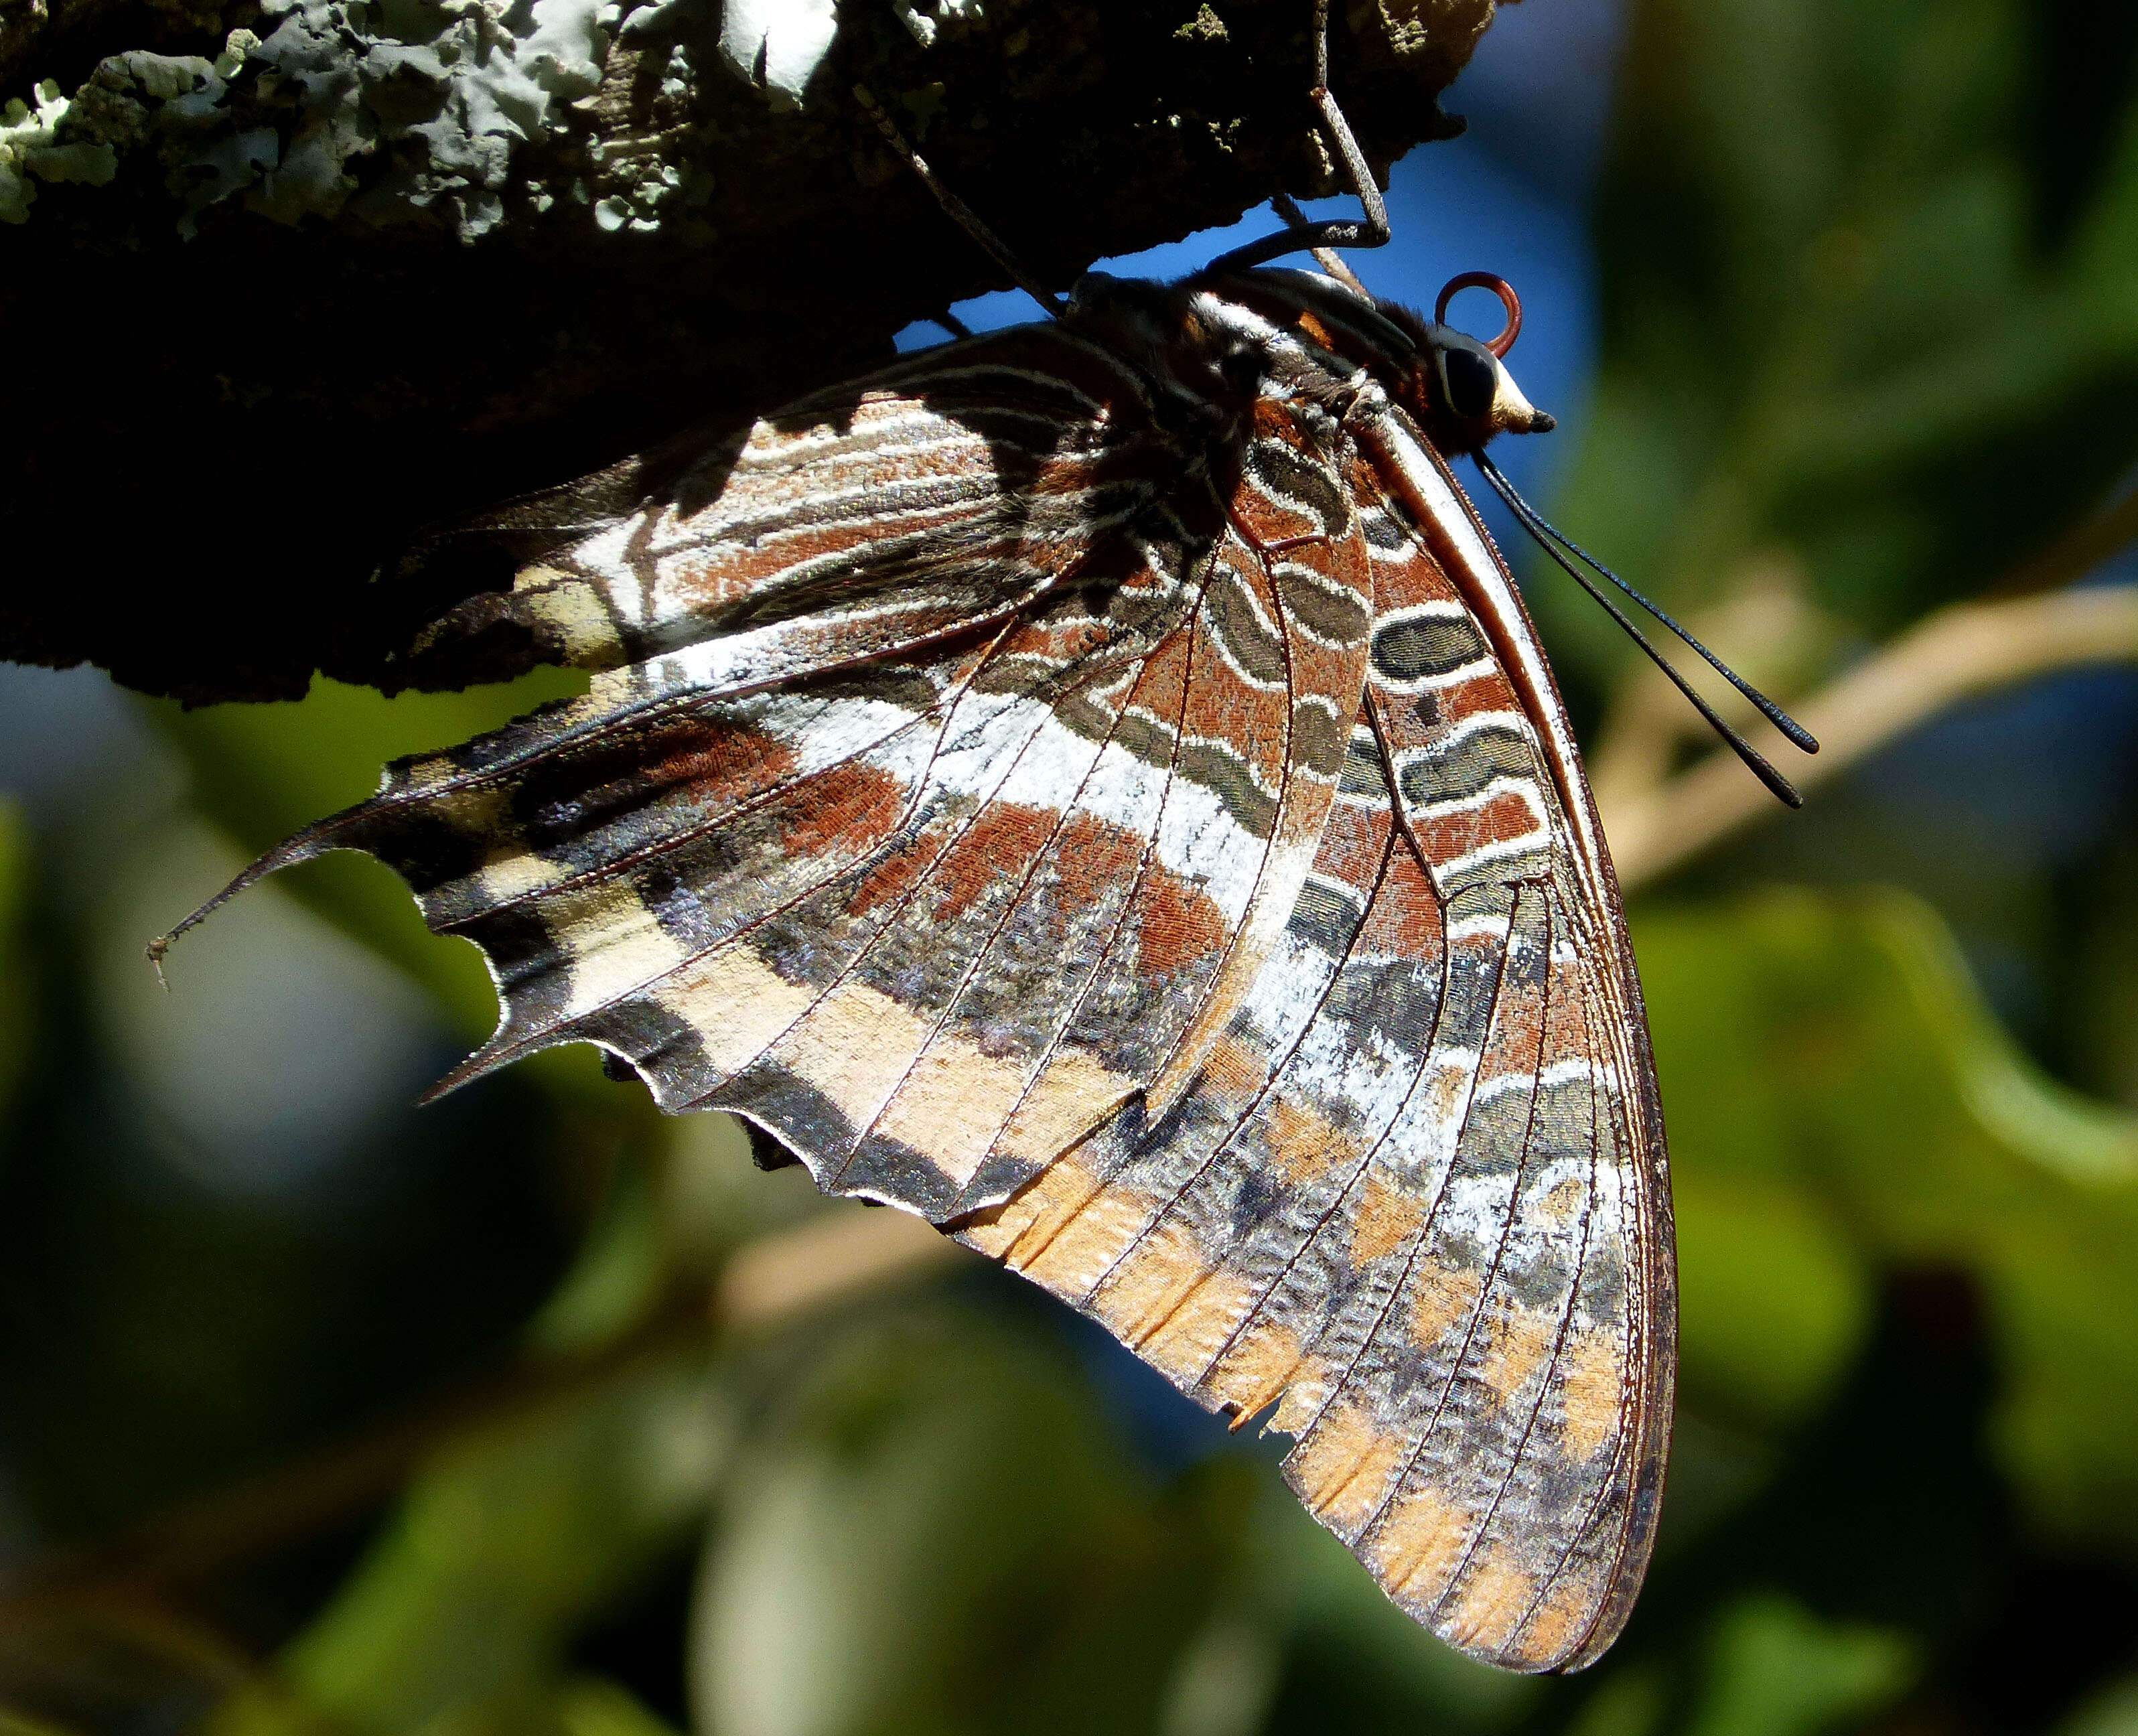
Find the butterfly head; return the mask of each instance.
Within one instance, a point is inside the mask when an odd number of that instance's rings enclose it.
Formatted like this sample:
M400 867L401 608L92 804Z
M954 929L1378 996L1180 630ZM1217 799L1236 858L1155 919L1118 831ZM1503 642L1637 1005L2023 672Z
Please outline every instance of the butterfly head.
M1511 285L1492 274L1471 271L1452 279L1440 292L1432 321L1391 303L1380 303L1380 310L1405 329L1418 344L1416 357L1399 394L1406 407L1422 422L1438 447L1448 455L1478 451L1501 433L1544 433L1555 427L1555 419L1531 405L1503 362L1521 327L1521 306ZM1497 295L1506 311L1506 323L1497 336L1481 340L1445 323L1448 305L1459 290L1485 287Z

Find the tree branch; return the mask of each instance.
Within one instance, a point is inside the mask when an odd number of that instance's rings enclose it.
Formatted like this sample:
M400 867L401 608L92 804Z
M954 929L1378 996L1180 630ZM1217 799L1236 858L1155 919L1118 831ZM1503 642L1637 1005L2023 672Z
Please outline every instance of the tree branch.
M1955 605L1936 612L1795 710L1823 746L1818 757L1791 763L1790 776L1807 793L1830 782L1882 746L1960 700L2053 671L2097 664L2138 661L2138 587L2125 586ZM1603 816L1622 886L1630 891L1662 875L1744 827L1776 811L1774 802L1727 753L1721 752L1647 795L1621 795Z
M693 427L734 422L887 360L894 333L1002 280L891 156L851 90L866 85L945 178L1044 280L1064 286L1089 263L1231 221L1276 193L1335 190L1311 106L1310 0L40 0L0 8L0 96L26 103L0 129L0 221L10 222L0 328L22 335L0 373L0 422L12 438L0 538L14 582L0 590L0 657L56 665L92 660L133 685L193 700L298 697L316 668L354 682L384 680L390 655L464 595L403 595L371 575L418 527L593 471ZM1493 0L1367 0L1338 10L1335 80L1373 165L1459 129L1437 105L1492 15Z

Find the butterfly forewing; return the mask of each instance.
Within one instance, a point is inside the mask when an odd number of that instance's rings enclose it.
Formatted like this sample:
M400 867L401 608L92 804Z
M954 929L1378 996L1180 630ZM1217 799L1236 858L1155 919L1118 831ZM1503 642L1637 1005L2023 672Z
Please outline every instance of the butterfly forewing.
M550 653L598 670L590 695L455 751L396 766L380 797L296 839L266 866L344 845L373 849L412 880L432 925L481 944L500 988L500 1028L457 1078L556 1041L593 1041L634 1065L666 1109L734 1109L778 1134L826 1188L914 1209L1096 1317L1201 1402L1293 1434L1287 1479L1403 1607L1468 1651L1523 1670L1578 1665L1616 1633L1646 1558L1667 1431L1672 1288L1667 1184L1644 1027L1611 874L1551 682L1503 568L1423 437L1355 365L1379 329L1327 280L1270 273L1231 302L1198 291L1174 335L1248 331L1261 373L1242 405L1120 355L1148 351L1058 325L972 339L764 419L636 507L559 537L515 591L441 624L434 648L506 622Z
M1582 849L1594 825L1579 764L1560 758L1557 704L1535 715L1498 646L1535 646L1531 629L1488 541L1467 511L1428 519L1419 471L1453 487L1399 412L1361 428L1373 477L1357 480L1362 499L1375 488L1377 622L1366 703L1397 828L1430 874L1446 923L1448 1001L1420 1075L1423 1116L1402 1136L1374 1221L1416 1222L1384 1315L1349 1384L1400 1392L1401 1449L1352 1539L1399 1601L1464 1647L1524 1668L1550 1667L1594 1654L1616 1631L1616 1589L1644 1565L1667 1425L1671 1265L1660 1137L1638 999L1607 861L1593 878Z
M1546 749L1481 627L1402 505L1366 470L1351 477L1375 574L1374 659L1331 818L1284 939L1193 1090L1162 1124L1125 1113L966 1238L1098 1318L1198 1398L1296 1435L1287 1479L1407 1610L1465 1649L1518 1669L1566 1667L1607 1645L1644 1560L1661 1453L1657 1369L1667 1363L1667 1243L1655 1236L1651 1120L1610 1040L1624 1016L1610 979L1627 965L1618 929L1584 891Z

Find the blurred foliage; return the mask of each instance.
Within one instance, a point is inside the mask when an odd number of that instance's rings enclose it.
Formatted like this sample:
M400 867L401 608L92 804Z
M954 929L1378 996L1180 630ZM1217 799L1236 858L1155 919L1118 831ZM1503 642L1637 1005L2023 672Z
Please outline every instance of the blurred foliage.
M923 1307L850 1324L810 1357L754 1430L723 1498L704 1565L694 1653L701 1728L733 1736L822 1736L847 1729L1040 1733L1153 1728L1177 1663L1208 1620L1209 1603L1233 1556L1252 1480L1236 1460L1213 1460L1156 1489L1111 1431L1065 1352L959 1309Z
M1828 1729L1843 1717L1882 1708L1898 1696L1914 1675L1906 1647L1882 1631L1823 1625L1788 1598L1756 1594L1736 1602L1716 1625L1710 1641L1704 1690L1689 1727L1691 1736L1789 1736Z
M15 1084L31 1046L29 1033L32 1010L21 929L26 917L27 841L22 819L12 806L0 802L0 1118L4 1118L11 1105Z
M1888 633L1934 603L1980 590L2097 505L2138 451L2138 114L2130 105L2138 34L2129 8L2023 0L1901 0L1868 9L1843 0L1649 0L1632 9L1597 228L1604 351L1590 423L1561 506L1564 520L1675 607L1722 600L1778 549L1804 569L1838 637ZM1555 646L1597 678L1626 654L1607 622L1546 592Z
M1881 1266L1961 1270L1980 1287L2003 1378L1994 1429L2006 1470L2034 1517L2081 1543L2114 1540L2138 1555L2138 1118L2094 1104L2038 1074L1989 1017L1942 927L1928 909L1892 892L1845 899L1779 890L1714 906L1652 916L1635 933L1671 1118L1684 1299L1683 1372L1694 1401L1714 1416L1755 1429L1801 1421L1861 1350Z
M1473 1666L1423 1636L1281 1490L1275 1442L1236 1436L1020 1282L974 1263L908 1270L775 1319L710 1309L742 1262L769 1253L821 1276L814 1230L889 1216L818 1201L798 1172L762 1175L724 1117L665 1123L581 1051L554 1052L418 1114L406 1103L495 1017L477 955L428 937L398 881L366 857L334 856L248 895L175 952L164 1000L138 950L253 851L369 792L383 759L465 738L575 685L553 674L498 690L392 700L324 682L299 706L140 710L156 733L86 808L0 819L0 1563L57 1563L0 1613L0 1734L212 1731L215 1736L803 1736L1082 1730L1193 1736L1442 1731L1461 1736L2138 1735L2138 792L2129 682L2049 683L1928 730L1780 826L1704 862L1634 910L1676 1164L1684 1321L1679 1437L1655 1572L1626 1639L1584 1678L1528 1681ZM2138 10L2004 0L1639 0L1596 211L1604 348L1589 432L1556 512L1577 535L1717 629L1754 674L1799 692L1929 608L1989 588L2100 506L2138 452ZM1549 636L1608 753L1646 723L1616 636L1540 587ZM146 1533L124 1527L224 1483L237 1495Z
M324 817L363 801L377 789L381 767L393 759L470 739L546 702L584 692L585 677L576 672L543 670L510 684L452 694L408 694L388 700L374 691L320 678L302 705L224 705L185 711L171 701L158 702L163 724L186 754L198 807L253 856ZM495 1000L478 953L470 945L440 946L428 933L398 878L359 852L339 852L286 876L286 881L316 910L370 944L432 993L461 1034L474 1043L488 1036L495 1022Z

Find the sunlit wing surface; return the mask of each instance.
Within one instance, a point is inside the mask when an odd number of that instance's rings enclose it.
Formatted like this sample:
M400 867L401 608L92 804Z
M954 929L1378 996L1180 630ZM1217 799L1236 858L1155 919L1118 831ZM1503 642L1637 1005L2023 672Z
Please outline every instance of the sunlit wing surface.
M1667 1199L1644 1037L1614 895L1580 871L1546 750L1473 611L1448 580L1404 505L1362 472L1351 478L1374 558L1376 619L1369 681L1324 844L1274 960L1188 1099L1154 1128L1131 1109L967 1238L1095 1315L1196 1397L1299 1436L1286 1468L1294 1489L1406 1609L1464 1650L1517 1669L1569 1667L1594 1657L1622 1624L1650 1545L1668 1424L1672 1301ZM1490 556L1479 532L1463 526L1472 553Z
M1524 1670L1579 1666L1622 1626L1649 1551L1668 1431L1673 1312L1668 1194L1645 1029L1614 885L1555 692L1505 569L1411 420L1338 355L1343 290L1287 273L1264 304L1339 298L1297 331L1241 311L1257 373L1196 369L1231 310L1204 294L1174 327L1033 327L954 344L758 422L646 500L579 527L523 569L517 590L441 625L437 642L505 623L596 674L589 695L454 750L396 764L378 798L290 841L261 869L336 847L372 850L408 878L433 929L476 940L497 977L501 1023L455 1082L552 1043L593 1041L637 1068L665 1109L729 1108L777 1134L826 1188L914 1210L1092 1315L1202 1403L1294 1435L1286 1477L1400 1605L1466 1651Z

